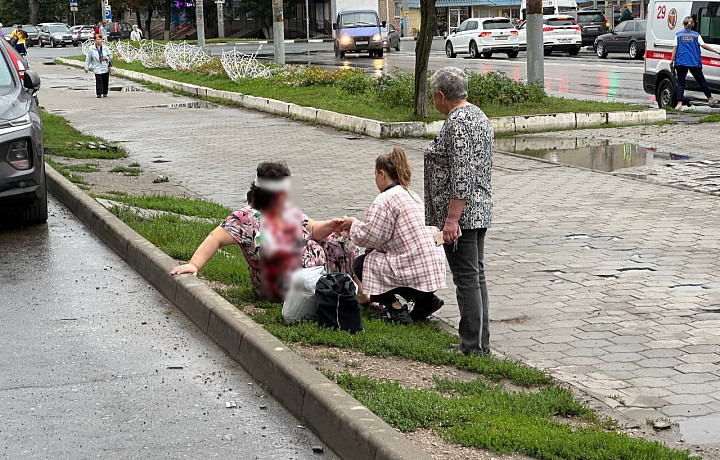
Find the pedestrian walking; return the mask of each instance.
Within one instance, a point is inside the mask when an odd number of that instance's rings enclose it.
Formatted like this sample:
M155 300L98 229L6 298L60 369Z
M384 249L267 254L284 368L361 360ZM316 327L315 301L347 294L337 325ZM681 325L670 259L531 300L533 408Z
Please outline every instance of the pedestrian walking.
M133 27L132 31L130 35L130 40L136 42L138 42L142 40L143 36L142 32L138 27L138 25L133 25Z
M680 31L676 33L676 42L672 52L671 60L677 74L677 110L682 110L686 78L689 71L707 98L709 105L714 106L717 104L715 100L712 96L702 70L702 65L701 48L719 54L720 52L705 44L699 33L693 30L694 24L694 19L689 16L684 18L683 22L684 30Z
M633 13L632 15L631 7L632 7L630 3L629 3L627 4L626 4L624 9L621 14L620 18L620 22L622 22L633 19Z
M99 33L101 37L102 37L103 41L107 40L107 31L105 25L107 23L103 22L101 24L100 22Z
M103 42L101 35L97 34L94 39L94 45L89 50L86 57L85 66L85 73L87 73L91 66L95 75L96 87L96 92L97 98L107 97L109 86L109 73L112 57L110 50Z
M26 46L27 32L23 31L22 25L17 25L16 29L11 33L11 42L14 46L17 52L22 56L26 56L27 54Z
M444 248L455 286L460 315L459 333L461 342L457 351L467 354L486 354L490 352L489 311L488 295L484 267L484 245L487 229L491 226L492 208L492 196L491 175L494 132L489 120L481 109L467 101L468 89L468 77L464 71L455 67L444 67L433 74L430 85L434 106L448 117L437 136L424 151L426 224L441 228L443 232Z
M404 37L404 21L402 18L399 22L400 36L403 37Z

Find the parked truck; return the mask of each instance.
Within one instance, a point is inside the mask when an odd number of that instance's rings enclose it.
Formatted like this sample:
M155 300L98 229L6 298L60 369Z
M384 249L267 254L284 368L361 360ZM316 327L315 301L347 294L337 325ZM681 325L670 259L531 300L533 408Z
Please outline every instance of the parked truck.
M378 0L331 0L331 12L333 20L333 32L335 57L344 58L346 53L355 53L368 52L371 57L381 58L383 54L383 39L380 27L385 27L385 22L380 22L378 14Z

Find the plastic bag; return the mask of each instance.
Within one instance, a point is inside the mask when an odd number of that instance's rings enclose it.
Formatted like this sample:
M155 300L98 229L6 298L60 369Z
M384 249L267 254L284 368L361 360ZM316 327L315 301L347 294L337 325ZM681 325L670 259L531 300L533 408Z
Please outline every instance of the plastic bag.
M315 296L315 287L319 279L326 274L325 268L322 266L310 268L302 269L293 274L290 287L283 305L282 313L286 324L292 324L303 321L315 321L317 316L317 304Z

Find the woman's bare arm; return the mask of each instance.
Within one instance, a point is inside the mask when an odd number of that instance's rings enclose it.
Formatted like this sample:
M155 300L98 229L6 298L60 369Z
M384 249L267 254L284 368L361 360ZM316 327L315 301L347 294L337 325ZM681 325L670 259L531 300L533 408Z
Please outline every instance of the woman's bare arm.
M195 275L215 254L220 248L234 244L235 240L230 234L221 227L216 227L207 237L196 250L190 261L186 264L178 266L171 271L171 275L176 275L189 273Z

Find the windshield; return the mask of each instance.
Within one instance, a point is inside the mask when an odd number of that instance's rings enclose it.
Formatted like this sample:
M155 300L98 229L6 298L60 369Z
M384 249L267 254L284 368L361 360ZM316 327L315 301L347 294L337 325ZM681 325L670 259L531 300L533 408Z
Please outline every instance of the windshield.
M508 29L513 29L514 27L509 20L490 20L486 21L483 21L483 26L484 30Z
M11 72L15 70L11 69L4 56L0 50L0 95L7 94L10 89L14 87L14 81Z
M34 33L38 31L37 30L34 26L30 25L23 25L23 29L28 32L30 33Z
M604 22L605 20L604 16L600 13L585 13L579 12L578 15L578 23L599 22Z
M54 26L49 26L49 32L52 33L58 33L67 32L70 30L66 27L68 26L61 25L58 25Z
M356 13L350 13L341 15L340 27L344 28L371 27L376 27L379 25L377 16L371 12L360 12Z

